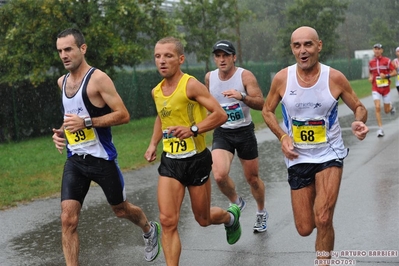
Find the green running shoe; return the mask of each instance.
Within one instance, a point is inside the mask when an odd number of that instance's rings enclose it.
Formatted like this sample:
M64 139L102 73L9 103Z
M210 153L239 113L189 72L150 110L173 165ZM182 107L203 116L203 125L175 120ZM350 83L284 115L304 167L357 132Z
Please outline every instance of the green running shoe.
M241 234L241 228L239 220L241 212L239 207L235 204L233 204L228 208L227 212L228 212L232 213L234 217L234 221L233 225L228 227L226 225L225 227L227 239L227 242L231 245L235 244L240 238Z

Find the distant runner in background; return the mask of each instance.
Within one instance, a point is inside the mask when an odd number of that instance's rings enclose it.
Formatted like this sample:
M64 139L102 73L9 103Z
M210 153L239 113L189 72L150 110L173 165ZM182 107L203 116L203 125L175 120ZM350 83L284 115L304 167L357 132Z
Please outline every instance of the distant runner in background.
M384 106L385 113L391 113L391 115L394 115L396 111L395 107L392 104L390 96L390 79L392 75L396 77L397 73L394 65L391 60L387 57L383 57L383 48L382 44L378 43L373 46L374 58L370 60L369 65L369 80L372 85L372 94L374 101L377 123L379 127L377 131L377 137L383 137L385 134L383 130L382 124L381 113L381 99Z

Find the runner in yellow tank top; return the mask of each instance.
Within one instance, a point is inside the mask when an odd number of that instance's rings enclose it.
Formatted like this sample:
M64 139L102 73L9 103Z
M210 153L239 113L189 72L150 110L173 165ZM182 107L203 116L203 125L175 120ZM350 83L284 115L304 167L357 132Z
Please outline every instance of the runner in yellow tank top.
M158 202L160 213L160 220L162 227L162 243L166 264L172 266L178 266L182 247L178 231L178 225L181 205L187 188L190 195L191 205L196 221L202 226L208 226L212 224L225 224L228 244L235 244L241 236L241 229L239 221L240 213L240 208L234 204L227 211L217 207L211 207L211 182L209 177L212 166L212 158L211 153L205 144L204 133L221 125L227 120L227 116L220 105L203 84L194 78L182 72L180 68L184 61L184 47L178 39L171 37L167 37L157 42L154 51L155 62L159 72L164 79L152 91L158 114L155 120L153 134L148 148L144 156L150 163L156 159L156 151L158 144L162 141L163 150L160 165L158 169L159 176L158 183Z
M181 78L175 90L171 95L165 96L162 91L162 86L166 80L161 81L154 89L154 98L156 105L157 111L161 120L162 126L162 132L167 131L169 127L176 125L181 125L190 127L200 122L206 118L207 114L206 108L195 101L191 100L187 97L186 90L187 83L190 78L195 79L195 78L185 73ZM200 153L206 148L205 137L205 131L195 137L189 137L188 139L184 140L186 145L180 145L181 140L179 143L180 148L173 144L173 138L164 138L164 152L172 152L180 158L187 157L191 154Z

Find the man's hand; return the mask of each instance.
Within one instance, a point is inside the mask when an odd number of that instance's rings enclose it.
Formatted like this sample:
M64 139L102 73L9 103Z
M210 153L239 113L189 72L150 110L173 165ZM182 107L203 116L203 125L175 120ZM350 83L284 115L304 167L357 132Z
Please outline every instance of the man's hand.
M363 140L366 136L369 131L368 127L361 121L354 121L351 126L352 132L359 140Z
M65 139L64 136L64 132L61 128L59 129L54 129L54 128L52 129L54 133L52 137L54 144L55 142L55 147L56 147L60 154L64 153L62 152L66 145Z

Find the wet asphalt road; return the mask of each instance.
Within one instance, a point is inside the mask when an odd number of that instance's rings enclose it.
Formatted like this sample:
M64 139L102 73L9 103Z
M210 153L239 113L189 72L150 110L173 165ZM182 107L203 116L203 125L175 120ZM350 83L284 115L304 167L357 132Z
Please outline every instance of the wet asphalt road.
M369 136L361 143L351 133L349 127L353 117L345 107L340 108L340 119L346 146L350 148L349 156L345 160L345 164L339 199L336 207L334 223L336 234L335 251L340 252L334 258L339 265L399 265L399 126L399 114L392 116L383 114L384 131L387 135L383 138L376 138L377 129L373 108L369 109ZM286 181L286 172L282 157L278 140L266 128L257 133L260 156L260 174L266 185L266 206L270 215L267 233L252 234L252 226L255 220L256 205L251 196L249 188L244 179L237 160L234 161L231 175L235 180L238 192L247 199L248 204L240 220L243 232L241 239L233 246L227 245L223 226L200 227L194 220L187 195L183 203L179 228L183 248L180 265L186 266L253 265L314 265L315 254L314 250L315 232L310 236L305 238L298 235L293 222L288 185ZM15 208L0 212L0 266L41 265L64 265L61 243L59 198L49 198L22 205ZM82 265L166 265L162 253L154 262L146 263L143 257L143 242L140 229L127 221L115 218L99 187L92 187L83 206L79 230L81 244L80 261ZM128 199L143 209L150 220L158 220L158 211L156 198L157 176L157 164L124 174ZM228 208L228 201L221 194L213 181L212 204ZM389 256L374 257L372 250L392 251ZM399 97L394 89L391 94L396 107L399 111ZM372 100L368 98L362 100L368 107L372 107Z

